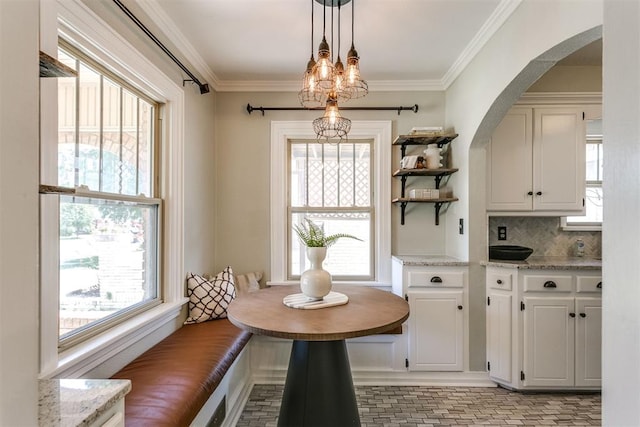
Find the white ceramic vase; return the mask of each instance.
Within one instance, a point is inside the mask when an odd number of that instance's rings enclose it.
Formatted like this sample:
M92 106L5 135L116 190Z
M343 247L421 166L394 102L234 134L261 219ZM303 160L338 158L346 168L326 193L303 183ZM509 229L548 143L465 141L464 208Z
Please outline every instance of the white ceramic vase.
M307 257L311 263L311 268L303 272L300 279L300 287L303 294L309 298L315 300L320 300L331 291L332 281L330 273L322 268L322 263L326 257L327 247L306 247L306 253Z

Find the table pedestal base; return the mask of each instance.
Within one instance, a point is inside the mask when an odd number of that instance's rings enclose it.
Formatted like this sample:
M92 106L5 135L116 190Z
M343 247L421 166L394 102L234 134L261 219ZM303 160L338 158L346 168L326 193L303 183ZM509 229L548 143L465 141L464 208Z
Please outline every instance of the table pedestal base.
M329 427L344 426L360 426L358 411L345 341L304 341L294 340L291 352L284 392L277 426L290 426L294 427L309 426L325 426Z

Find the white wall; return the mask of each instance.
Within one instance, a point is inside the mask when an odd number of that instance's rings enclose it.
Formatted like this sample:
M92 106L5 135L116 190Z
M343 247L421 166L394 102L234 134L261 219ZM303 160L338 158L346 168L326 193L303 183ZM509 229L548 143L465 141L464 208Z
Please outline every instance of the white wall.
M446 92L446 119L448 124L454 125L460 136L455 147L455 157L459 162L460 173L454 175L454 186L461 199L449 214L451 218L464 217L469 233L459 236L456 224L449 222L447 228L447 254L470 260L470 364L472 370L483 370L485 363L485 311L484 270L478 262L486 257L487 235L487 225L485 203L485 172L486 166L483 148L493 130L508 109L528 87L547 71L560 59L599 37L600 33L598 26L602 24L602 5L600 1L586 1L524 0L507 21L485 46Z
M605 1L604 14L604 58L603 116L604 136L604 190L606 197L604 208L603 239L603 380L603 426L639 426L640 422L640 273L639 267L640 251L640 175L638 166L640 162L640 3L636 1Z
M38 65L39 3L35 0L18 1L0 1L0 119L0 347L0 426L37 426L38 321L39 312L38 273L38 171L39 163L38 90L39 78Z

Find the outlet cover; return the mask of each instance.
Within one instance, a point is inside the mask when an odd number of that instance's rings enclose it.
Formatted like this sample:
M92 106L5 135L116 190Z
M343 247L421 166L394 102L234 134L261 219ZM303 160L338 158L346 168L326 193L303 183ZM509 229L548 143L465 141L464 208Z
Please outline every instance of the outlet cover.
M505 226L498 226L498 240L502 241L507 240L507 227Z

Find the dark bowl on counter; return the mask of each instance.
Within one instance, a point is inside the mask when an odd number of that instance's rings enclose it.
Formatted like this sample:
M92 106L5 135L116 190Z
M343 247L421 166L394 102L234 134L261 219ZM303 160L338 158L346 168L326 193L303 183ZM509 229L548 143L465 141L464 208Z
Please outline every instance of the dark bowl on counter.
M490 245L489 248L489 259L501 260L520 261L526 260L532 253L533 249L528 247L513 245Z

